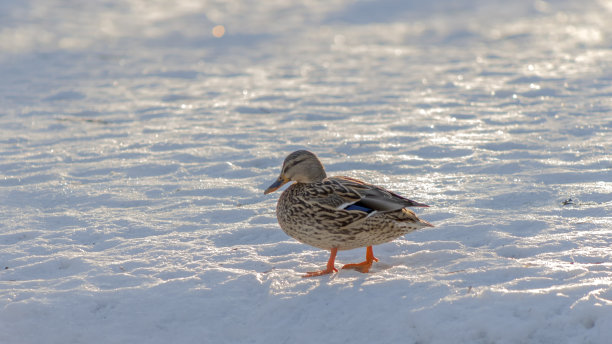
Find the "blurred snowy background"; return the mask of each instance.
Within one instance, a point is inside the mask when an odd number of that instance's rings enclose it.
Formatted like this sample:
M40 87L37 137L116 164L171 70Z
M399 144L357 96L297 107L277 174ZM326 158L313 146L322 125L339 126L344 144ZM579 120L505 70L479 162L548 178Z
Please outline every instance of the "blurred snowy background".
M0 0L0 343L346 343L607 343L612 335L612 1L346 1L122 1ZM299 273L324 267L329 253L297 243L279 230L274 211L278 193L264 196L262 190L275 179L286 154L302 147L318 153L330 174L349 175L387 187L432 207L417 210L419 216L437 225L374 248L379 260L368 275L348 270L321 278L301 279ZM364 249L340 252L337 265L362 260Z

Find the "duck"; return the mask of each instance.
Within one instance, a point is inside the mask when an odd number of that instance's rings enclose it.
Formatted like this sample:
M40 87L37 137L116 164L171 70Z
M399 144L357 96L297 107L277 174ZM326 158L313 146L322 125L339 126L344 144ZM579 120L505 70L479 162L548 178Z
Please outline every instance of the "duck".
M431 223L418 218L416 214L406 207L428 207L428 205L408 199L384 188L354 178L343 176L327 176L324 166L315 154L307 150L298 150L288 155L283 162L280 175L264 192L265 196L288 183L293 182L279 197L276 208L277 219L281 228L286 234L300 242L321 249L330 251L330 257L324 270L306 272L302 277L311 277L331 274L338 271L335 267L335 259L338 251L366 247L366 256L363 262L343 265L341 269L351 269L367 274L374 263L379 261L373 254L373 246L388 242L416 230L428 227L435 227Z

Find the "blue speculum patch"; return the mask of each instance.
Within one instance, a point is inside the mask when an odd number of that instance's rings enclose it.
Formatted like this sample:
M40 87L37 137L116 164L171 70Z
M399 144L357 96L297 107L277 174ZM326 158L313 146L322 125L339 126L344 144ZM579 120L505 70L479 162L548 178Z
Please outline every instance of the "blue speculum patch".
M373 210L373 209L366 207L354 204L352 204L345 208L344 210L355 210L362 211L368 213L372 212Z

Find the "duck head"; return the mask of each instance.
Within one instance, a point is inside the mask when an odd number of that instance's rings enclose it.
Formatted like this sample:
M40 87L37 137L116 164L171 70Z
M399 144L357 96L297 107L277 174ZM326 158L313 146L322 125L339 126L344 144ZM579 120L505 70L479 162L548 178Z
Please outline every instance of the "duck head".
M276 181L265 190L264 194L270 193L276 190L288 182L293 181L300 183L312 183L319 182L326 178L326 172L321 162L315 154L306 150L298 150L288 155L284 161L280 174Z

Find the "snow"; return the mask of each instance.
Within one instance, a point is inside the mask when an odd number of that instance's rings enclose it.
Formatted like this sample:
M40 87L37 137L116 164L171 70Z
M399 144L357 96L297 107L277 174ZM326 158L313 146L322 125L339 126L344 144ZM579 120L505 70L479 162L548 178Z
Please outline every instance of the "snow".
M608 1L376 1L233 2L211 1L89 1L32 0L0 3L0 343L397 343L607 343L612 336L612 62L612 7ZM368 274L345 270L331 276L303 279L300 274L324 267L329 253L296 242L279 230L274 211L279 192L264 196L262 191L277 178L284 156L298 148L317 152L331 175L347 175L378 184L432 207L414 209L420 217L436 225L373 248L379 260ZM339 252L337 265L362 261L366 249ZM219 39L211 32L217 24L226 29Z

